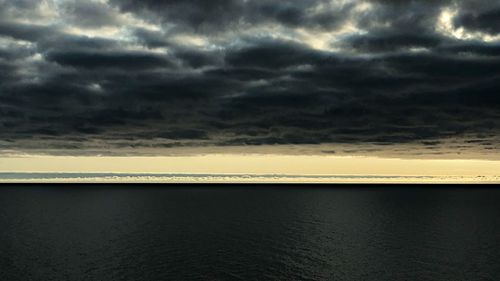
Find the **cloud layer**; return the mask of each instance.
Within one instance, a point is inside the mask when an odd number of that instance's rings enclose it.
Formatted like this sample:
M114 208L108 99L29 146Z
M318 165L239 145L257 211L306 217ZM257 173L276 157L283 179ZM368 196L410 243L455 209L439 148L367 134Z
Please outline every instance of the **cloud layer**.
M500 6L493 1L400 1L392 0L349 1L191 0L180 1L124 0L46 0L42 1L0 0L0 149L39 149L82 148L93 142L103 149L149 146L167 147L184 146L341 143L384 144L420 143L429 146L451 139L463 139L465 143L476 148L497 149L500 123Z

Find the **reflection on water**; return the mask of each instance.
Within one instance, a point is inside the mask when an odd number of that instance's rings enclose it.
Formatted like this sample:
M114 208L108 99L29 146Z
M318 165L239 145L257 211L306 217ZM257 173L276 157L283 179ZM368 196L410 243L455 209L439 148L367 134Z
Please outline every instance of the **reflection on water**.
M500 190L490 189L456 189L422 188L403 186L387 188L294 188L261 186L189 187L162 186L156 187L118 186L11 186L1 186L0 194L0 280L496 280L500 274L500 227L498 223Z

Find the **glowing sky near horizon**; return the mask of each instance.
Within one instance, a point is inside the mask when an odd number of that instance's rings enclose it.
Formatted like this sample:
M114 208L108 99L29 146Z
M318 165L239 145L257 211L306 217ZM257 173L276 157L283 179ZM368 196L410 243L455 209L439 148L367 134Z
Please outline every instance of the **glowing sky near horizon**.
M409 176L447 176L451 175L474 176L499 176L500 166L500 161L477 160L407 159L368 157L352 157L301 155L233 155L209 154L211 155L163 157L105 157L81 156L77 157L65 156L31 156L0 158L0 172L49 172L106 173L110 172L131 173L173 173L196 174L264 174L309 175L386 175Z

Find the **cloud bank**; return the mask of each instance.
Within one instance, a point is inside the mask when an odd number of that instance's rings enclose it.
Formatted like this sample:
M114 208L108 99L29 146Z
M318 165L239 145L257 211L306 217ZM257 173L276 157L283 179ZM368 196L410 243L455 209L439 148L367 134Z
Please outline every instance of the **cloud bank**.
M0 149L78 149L94 145L103 149L126 147L152 147L349 143L398 145L404 143L420 143L425 146L435 146L443 140L463 139L464 145L482 149L499 149L500 121L500 5L494 1L478 0L472 1L407 1L385 0L355 1L186 0L182 1L122 0L43 0L0 0Z

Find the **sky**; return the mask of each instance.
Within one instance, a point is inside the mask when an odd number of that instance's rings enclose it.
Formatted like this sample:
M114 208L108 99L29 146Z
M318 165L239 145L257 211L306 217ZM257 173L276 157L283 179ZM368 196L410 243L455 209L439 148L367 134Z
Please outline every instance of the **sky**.
M122 158L102 156L98 158L93 156L32 156L0 158L0 168L1 172L90 173L108 172L115 173L149 173L172 174L226 174L231 175L246 174L261 175L266 174L289 175L354 175L361 176L365 175L402 176L465 176L470 177L477 176L492 177L496 176L496 180L500 182L500 161L475 160L437 159L406 159L352 156L300 155L271 155L208 154L193 156L194 155L173 157L165 156L154 157L146 156L134 156Z
M337 1L319 0L272 1L268 0L186 0L182 1L122 0L0 0L0 152L3 157L18 153L54 155L168 155L180 150L195 155L228 149L232 154L251 152L287 155L353 155L385 157L491 159L497 157L500 144L500 2L487 0L402 1L398 0Z

